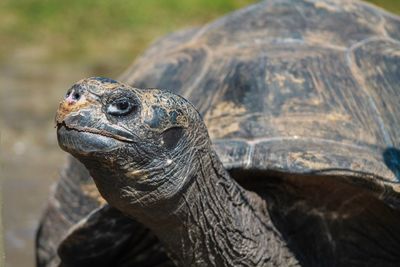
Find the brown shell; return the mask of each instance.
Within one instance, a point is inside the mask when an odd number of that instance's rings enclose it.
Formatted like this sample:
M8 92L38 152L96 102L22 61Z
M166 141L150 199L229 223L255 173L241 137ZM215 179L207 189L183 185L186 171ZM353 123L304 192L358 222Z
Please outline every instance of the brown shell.
M157 42L121 76L121 80L135 87L154 87L168 89L189 99L198 109L203 116L217 152L226 167L230 168L279 171L301 173L313 171L328 172L332 174L361 172L379 176L396 191L400 191L398 184L400 175L399 151L400 139L400 19L374 6L357 1L341 0L316 1L312 0L270 0L248 7L200 28L173 34Z

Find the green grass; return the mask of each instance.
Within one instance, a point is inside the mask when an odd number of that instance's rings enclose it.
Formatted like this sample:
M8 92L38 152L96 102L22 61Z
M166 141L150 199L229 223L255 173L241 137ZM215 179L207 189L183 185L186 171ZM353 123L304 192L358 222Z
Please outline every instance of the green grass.
M97 0L0 0L0 59L3 59L17 50L29 47L39 48L45 52L44 59L52 61L79 60L88 62L102 60L107 63L110 58L126 65L139 53L143 51L153 40L164 34L178 29L202 24L224 14L256 1L252 0ZM400 0L369 0L393 12L400 13Z
M220 15L254 2L254 0L157 0L99 0L95 1L89 0L71 0L67 1L47 0L2 0L0 6L0 33L2 37L0 54L6 54L16 46L32 45L45 46L53 57L75 57L80 56L86 58L113 53L134 55L143 50L154 38L179 28L202 24Z
M368 2L372 3L385 9L391 12L398 14L400 14L400 0L368 0Z

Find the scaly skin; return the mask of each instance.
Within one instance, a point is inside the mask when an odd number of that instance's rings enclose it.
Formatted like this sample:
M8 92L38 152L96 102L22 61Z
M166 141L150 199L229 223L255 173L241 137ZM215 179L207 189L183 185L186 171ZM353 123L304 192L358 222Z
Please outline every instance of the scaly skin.
M93 78L81 81L73 87L72 93L79 92L79 97L73 100L69 96L61 103L57 118L59 143L62 148L80 160L90 171L102 196L113 206L147 226L156 234L165 245L173 261L179 266L294 266L298 264L296 259L271 221L265 201L258 196L243 189L229 176L212 149L206 128L194 107L184 99L171 93L158 90L139 90L113 81ZM114 110L115 95L124 95L125 91L131 93L135 108L126 114L116 116L104 113Z

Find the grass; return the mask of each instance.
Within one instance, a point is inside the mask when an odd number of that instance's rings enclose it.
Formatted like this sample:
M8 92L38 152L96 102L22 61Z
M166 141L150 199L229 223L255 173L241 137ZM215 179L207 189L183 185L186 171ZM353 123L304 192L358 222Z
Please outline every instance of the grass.
M15 47L32 46L44 47L51 60L65 60L72 59L91 60L97 57L110 57L115 56L123 60L127 55L131 59L146 48L154 39L166 33L171 32L178 28L188 27L202 24L223 14L254 2L254 0L173 0L164 1L156 0L99 0L95 1L87 0L71 0L67 1L45 0L2 0L0 6L0 34L2 38L0 50L0 58L10 53Z
M400 14L400 1L398 0L369 0L366 2L369 2L381 7L393 13Z
M0 5L0 59L4 59L18 49L26 47L38 47L46 53L43 58L52 61L61 61L69 60L90 62L102 59L105 63L110 59L118 61L125 66L139 53L145 49L151 41L164 34L178 29L202 24L230 11L255 2L255 0L115 0L99 0L95 1L87 0L1 0ZM400 0L371 0L370 1L391 11L400 13Z

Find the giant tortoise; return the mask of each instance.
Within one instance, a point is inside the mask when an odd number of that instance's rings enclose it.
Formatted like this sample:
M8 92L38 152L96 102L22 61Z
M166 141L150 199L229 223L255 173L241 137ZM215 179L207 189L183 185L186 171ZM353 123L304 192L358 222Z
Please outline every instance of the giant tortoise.
M248 7L202 27L169 35L152 45L118 81L96 77L81 80L71 87L59 107L56 118L58 138L61 148L72 155L51 198L39 230L37 241L38 266L356 266L400 266L400 167L399 163L400 127L400 19L366 3L344 0L269 0Z

